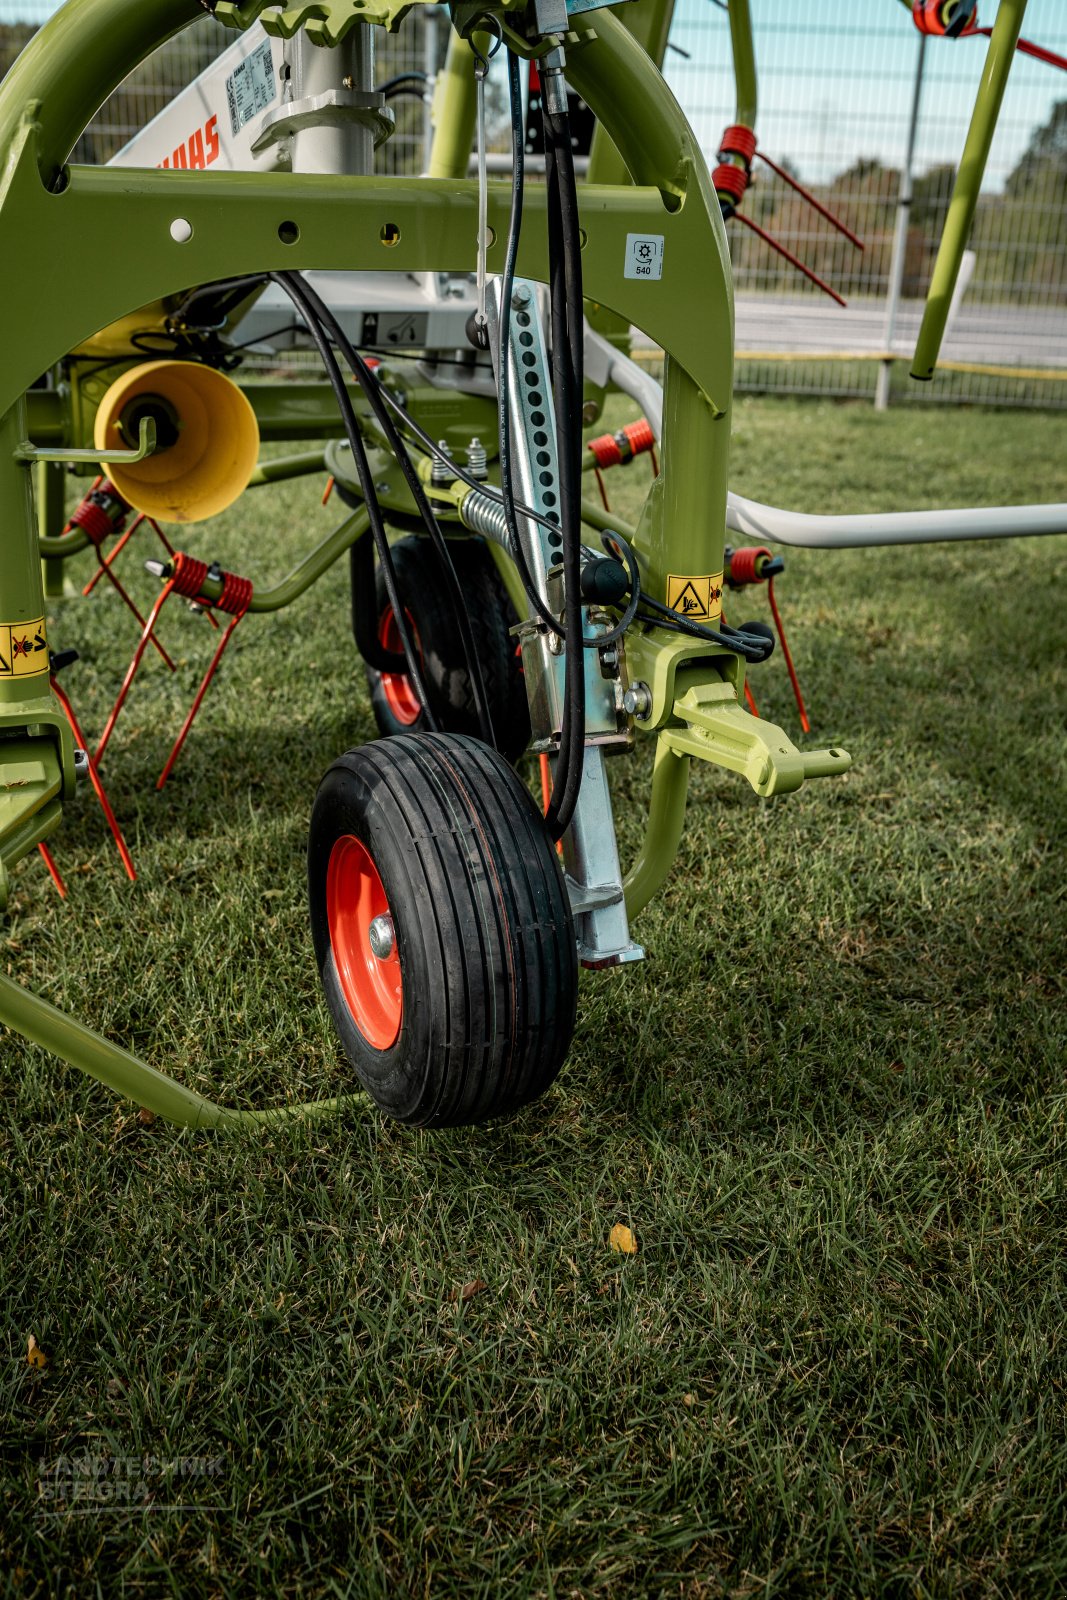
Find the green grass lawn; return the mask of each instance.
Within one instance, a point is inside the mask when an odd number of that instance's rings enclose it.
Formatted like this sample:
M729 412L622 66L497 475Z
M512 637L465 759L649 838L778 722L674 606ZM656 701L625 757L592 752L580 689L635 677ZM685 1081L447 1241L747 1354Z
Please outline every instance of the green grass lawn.
M667 889L634 926L650 960L614 974L585 975L575 1048L554 1090L510 1123L443 1134L413 1134L362 1107L334 1121L225 1138L150 1124L84 1077L4 1034L0 1576L18 1594L277 1595L1052 1596L1067 1589L1065 1183L1067 879L1067 543L1054 541L788 556L779 593L818 743L841 742L856 759L850 775L769 804L710 767L695 772L685 842ZM316 781L337 753L375 733L349 633L345 567L278 618L245 621L168 789L153 785L212 643L206 621L171 607L160 630L183 664L175 680L149 657L109 751L104 773L142 876L131 888L85 791L53 844L71 896L60 904L36 856L21 864L0 948L6 971L204 1091L244 1104L323 1096L348 1084L318 989L305 913L304 835ZM734 488L804 511L1067 499L1064 423L1047 415L905 412L750 399L737 406ZM234 514L196 530L190 548L269 581L333 523L314 482L251 492ZM52 608L52 645L83 652L64 681L87 728L97 733L137 636L133 621L105 590ZM650 751L613 767L623 857L638 847ZM784 667L777 655L752 678L762 711L798 732ZM608 477L620 511L634 511L646 481L647 462ZM637 1233L637 1256L612 1254L607 1234L620 1221ZM758 595L732 604L734 622L767 614ZM130 558L123 569L147 603L155 587ZM43 1371L25 1358L31 1332L51 1357Z

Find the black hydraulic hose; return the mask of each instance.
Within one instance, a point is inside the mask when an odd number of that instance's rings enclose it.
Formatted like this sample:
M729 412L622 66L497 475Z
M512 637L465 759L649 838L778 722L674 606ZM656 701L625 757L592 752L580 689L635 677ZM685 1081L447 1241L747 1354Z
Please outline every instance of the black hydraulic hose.
M382 673L406 673L406 659L402 654L388 650L381 642L378 635L379 622L374 575L374 548L371 540L364 535L352 545L349 555L351 584L351 612L353 633L359 654L369 666Z
M431 708L416 649L405 615L388 540L364 444L348 391L328 337L320 326L301 282L286 273L271 273L269 277L285 291L302 317L317 348L336 398L353 456L369 518L370 528L381 566L388 596L400 638L407 671L427 724L432 731L439 731Z
M381 385L361 355L352 344L334 314L302 276L292 274L298 281L319 322L331 336L357 377L403 473L421 519L441 561L461 640L482 738L493 748L497 747L480 661L465 597L453 564L447 542L404 443L382 398Z
M512 154L512 185L504 268L502 275L499 326L498 432L501 499L511 554L531 608L543 623L563 638L566 634L538 592L527 562L517 520L517 509L511 472L510 347L512 304L517 257L521 231L525 174L525 131L522 106L522 89L518 57L508 48L506 55L508 77Z
M568 828L578 801L584 768L586 707L583 612L581 590L581 509L582 353L584 322L577 197L567 112L549 113L546 91L543 115L548 189L546 198L550 260L553 389L558 451L565 597L566 653L564 707L555 782L546 815L547 826L558 837Z

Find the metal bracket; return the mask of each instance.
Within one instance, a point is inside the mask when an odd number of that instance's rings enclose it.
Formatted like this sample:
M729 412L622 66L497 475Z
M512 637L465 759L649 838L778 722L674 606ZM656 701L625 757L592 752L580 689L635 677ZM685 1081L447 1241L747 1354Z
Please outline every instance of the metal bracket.
M257 155L294 134L309 129L355 125L370 127L376 149L386 141L393 131L395 123L394 113L385 105L382 94L334 89L290 103L284 104L267 113L251 148L252 154Z
M134 464L142 461L155 452L157 445L157 433L155 420L150 416L143 416L140 421L138 446L136 450L110 450L106 452L96 448L87 449L66 447L55 449L39 448L26 441L19 444L14 453L16 460L29 464L37 463L60 464L101 464L106 453L107 464Z

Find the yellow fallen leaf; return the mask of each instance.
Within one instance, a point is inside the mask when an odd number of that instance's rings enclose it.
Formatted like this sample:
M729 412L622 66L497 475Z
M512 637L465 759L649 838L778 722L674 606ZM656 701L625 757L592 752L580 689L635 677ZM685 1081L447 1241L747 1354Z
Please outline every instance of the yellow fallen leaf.
M467 1302L477 1294L485 1290L487 1286L483 1280L477 1278L449 1291L447 1298L450 1302Z
M48 1363L48 1357L39 1344L35 1336L31 1333L28 1337L27 1358L29 1364L38 1369L43 1369Z
M609 1238L610 1247L615 1252L633 1255L637 1253L638 1247L635 1235L630 1228L622 1224L615 1224L611 1230Z

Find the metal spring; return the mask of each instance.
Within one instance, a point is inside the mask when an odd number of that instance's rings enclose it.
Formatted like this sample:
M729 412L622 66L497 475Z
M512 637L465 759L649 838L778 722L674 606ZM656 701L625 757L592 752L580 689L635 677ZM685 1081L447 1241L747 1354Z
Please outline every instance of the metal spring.
M471 490L460 505L460 516L465 526L471 531L493 540L507 549L509 544L506 518L502 502L478 490Z

